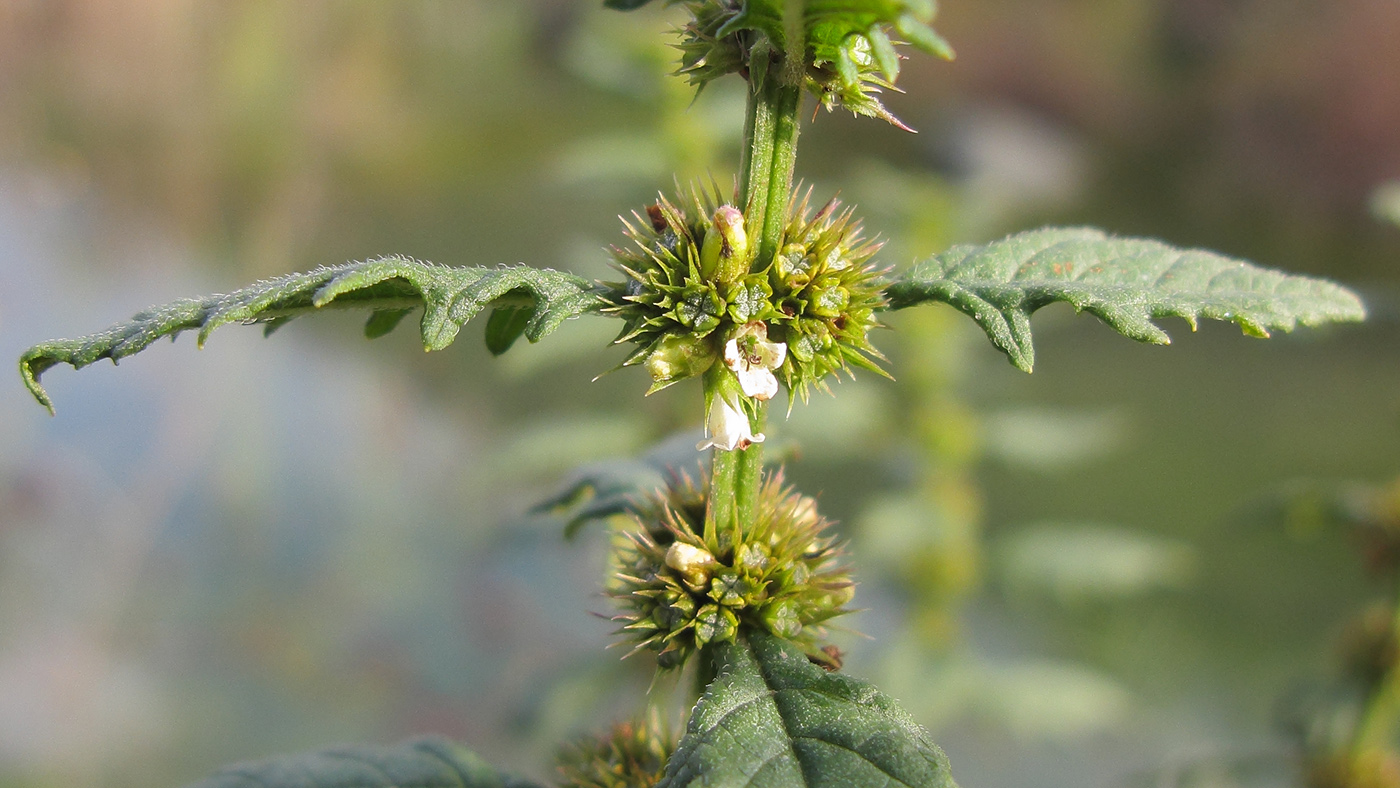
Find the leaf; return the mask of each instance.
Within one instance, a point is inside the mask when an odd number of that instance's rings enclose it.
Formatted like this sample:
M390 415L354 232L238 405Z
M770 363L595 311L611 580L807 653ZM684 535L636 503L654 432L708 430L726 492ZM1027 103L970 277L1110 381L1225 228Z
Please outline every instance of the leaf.
M535 514L550 514L566 517L564 533L565 539L572 539L589 523L617 515L646 511L650 496L682 483L687 478L701 478L707 465L694 450L696 434L686 432L658 444L640 457L610 460L581 468L554 494L532 507L530 511Z
M1029 317L1035 310L1057 301L1094 314L1123 335L1144 342L1169 345L1170 337L1152 321L1172 315L1186 319L1194 331L1200 318L1230 321L1240 325L1246 334L1266 338L1270 331L1335 322L1356 322L1366 317L1360 298L1343 287L1324 280L1273 271L1207 251L1178 249L1154 240L1112 237L1092 228L1048 228L1016 234L984 246L958 245L918 265L885 288L890 309L900 309L928 301L946 302L972 317L1017 367L1030 372L1034 359Z
M372 338L388 333L409 310L424 307L421 332L425 350L440 350L453 342L461 326L489 305L511 309L525 336L533 343L559 326L566 319L603 308L608 289L568 273L525 266L501 267L450 267L394 256L370 261L327 267L259 282L226 295L183 300L141 312L129 321L78 339L51 341L30 348L21 358L20 372L31 393L53 413L52 401L38 381L44 371L62 362L80 368L106 357L116 362L143 349L162 337L176 337L186 330L197 330L200 348L215 329L229 323L264 323L268 333L293 318L327 308L352 308L374 310L364 330Z
M419 738L391 746L346 746L268 760L228 766L187 788L535 788L533 784L502 775L473 753L444 739Z
M532 308L510 307L501 307L494 310L488 318L485 333L485 340L488 350L494 355L503 355L525 331L533 312Z
M866 682L816 667L795 645L763 633L751 633L746 640L713 647L717 674L691 715L685 735L669 763L659 788L680 788L693 785L709 788L814 788L818 786L870 787L955 788L945 755L929 739L927 733L888 697Z
M379 338L392 332L402 320L406 316L411 313L412 309L379 310L372 314L366 323L364 331L366 338L371 339ZM269 335L288 320L280 318L268 323L264 332Z

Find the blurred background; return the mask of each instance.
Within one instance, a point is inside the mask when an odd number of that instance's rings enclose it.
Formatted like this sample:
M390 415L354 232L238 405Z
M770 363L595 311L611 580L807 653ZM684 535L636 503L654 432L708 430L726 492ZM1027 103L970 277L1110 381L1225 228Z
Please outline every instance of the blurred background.
M862 612L838 638L850 672L876 680L935 734L963 786L1319 785L1318 768L1367 700L1347 674L1350 622L1376 601L1383 633L1396 588L1385 553L1399 527L1400 385L1400 3L1382 0L948 0L938 26L961 55L952 65L915 54L888 105L919 134L839 113L818 115L803 130L800 177L859 206L890 265L1042 223L1087 223L1339 280L1364 293L1371 321L1256 342L1230 326L1170 324L1173 348L1141 346L1063 308L1037 314L1037 372L1017 373L963 316L941 307L896 314L876 339L899 383L864 374L776 421L769 433L799 487L816 494L853 544ZM652 667L609 650L601 587L608 535L601 525L566 543L559 518L528 513L581 466L603 469L695 440L700 390L682 384L648 399L636 369L589 380L620 362L609 321L585 318L493 361L469 325L453 348L425 356L411 326L370 344L352 314L297 321L266 341L257 329L224 328L197 354L191 338L79 374L57 367L44 378L59 407L51 420L12 375L0 404L0 787L176 785L231 761L352 741L389 741L433 731L464 741L493 763L548 780L557 742L640 710ZM697 97L669 71L672 12L606 13L595 0L302 0L0 0L0 357L14 359L32 343L98 330L146 306L296 270L395 252L449 264L532 263L604 278L618 219L679 178L733 177L742 127L743 85L731 79Z

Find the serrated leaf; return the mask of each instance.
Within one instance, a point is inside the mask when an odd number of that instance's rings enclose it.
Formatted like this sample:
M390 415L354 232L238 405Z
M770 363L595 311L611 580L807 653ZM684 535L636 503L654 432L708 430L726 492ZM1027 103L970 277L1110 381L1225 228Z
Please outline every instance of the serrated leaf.
M265 323L268 333L292 318L327 308L354 308L374 311L365 332L372 337L386 333L411 309L424 308L421 330L425 350L439 350L452 343L462 325L488 306L514 308L524 314L523 334L533 343L556 328L566 319L603 308L608 289L564 272L527 267L448 267L396 256L318 269L259 282L226 295L183 300L141 312L131 320L81 338L48 342L30 348L20 360L20 372L29 391L52 412L52 402L38 380L44 371L62 362L80 368L106 357L114 362L144 349L161 337L175 338L184 331L197 330L200 347L216 328L231 323Z
M660 443L640 457L605 461L579 469L552 495L530 508L534 514L552 514L566 518L564 537L570 539L591 522L645 509L647 498L660 490L664 490L676 480L701 477L705 465L694 450L695 434L684 433Z
M922 729L894 701L867 682L817 667L795 645L767 634L754 633L739 641L712 648L718 674L692 713L685 733L658 788L814 788L828 786L849 788L903 786L914 788L955 788L946 757Z
M469 750L440 738L421 738L390 746L344 746L316 752L229 766L187 788L536 788L533 784L502 775Z
M1232 321L1252 336L1267 337L1271 331L1291 331L1298 325L1361 321L1366 309L1354 293L1329 281L1269 270L1208 251L1179 249L1154 240L1112 237L1092 228L1047 228L1013 235L991 244L957 246L918 265L885 288L891 310L931 301L950 304L972 317L1017 367L1030 372L1034 359L1029 315L1052 302L1064 302L1097 316L1121 334L1143 342L1169 344L1170 337L1152 321L1169 316L1185 318L1194 330L1199 318Z
M532 309L517 307L501 307L492 311L488 319L485 331L485 342L488 349L493 355L503 355L525 331L532 315Z
M366 323L364 332L367 339L376 339L382 337L392 332L397 326L412 310L408 309L398 309L394 310L384 310L373 312ZM265 330L265 334L269 335L288 320L279 318L276 322L269 322Z

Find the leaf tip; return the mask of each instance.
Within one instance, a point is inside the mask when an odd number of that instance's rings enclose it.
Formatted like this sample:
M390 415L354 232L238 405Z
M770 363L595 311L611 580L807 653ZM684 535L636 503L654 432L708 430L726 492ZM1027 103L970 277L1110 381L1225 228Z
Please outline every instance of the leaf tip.
M19 370L24 384L33 397L47 410L50 416L56 415L56 411L53 401L39 381L40 377L44 371L56 362L37 352L36 348L24 354L19 363Z

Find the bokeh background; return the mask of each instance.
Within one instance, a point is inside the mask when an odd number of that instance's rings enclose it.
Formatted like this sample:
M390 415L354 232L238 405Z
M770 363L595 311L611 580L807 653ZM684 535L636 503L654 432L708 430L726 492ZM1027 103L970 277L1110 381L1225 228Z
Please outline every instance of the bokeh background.
M1400 197L1400 20L1395 0L948 0L938 27L961 54L952 65L915 55L889 104L919 135L838 113L818 115L803 131L800 177L859 206L890 264L1042 223L1088 223L1340 280L1362 291L1374 315L1368 323L1255 342L1229 326L1172 324L1173 348L1139 346L1064 308L1038 314L1036 374L1015 372L967 320L943 307L892 316L878 339L898 383L863 375L777 421L770 433L796 483L815 493L854 545L863 612L839 638L851 672L877 680L935 733L963 786L1300 785L1302 778L1287 721L1339 673L1338 643L1356 611L1394 591L1370 574L1335 509L1384 522L1377 491L1400 475ZM699 427L699 389L683 385L646 399L635 369L590 380L621 361L609 321L588 318L493 361L470 326L450 350L423 355L411 327L369 344L349 314L295 322L266 341L256 329L224 328L197 354L189 336L121 363L45 377L60 412L51 420L12 375L0 398L0 787L177 785L230 761L351 741L389 742L426 731L454 736L504 768L549 780L555 744L640 709L651 666L606 652L605 527L564 542L559 519L528 511L575 472L685 445ZM733 177L742 122L743 85L718 83L699 97L667 72L674 12L608 13L591 0L0 0L0 357L15 359L31 343L97 330L146 306L321 264L397 252L449 264L533 263L602 277L623 214L680 178Z

